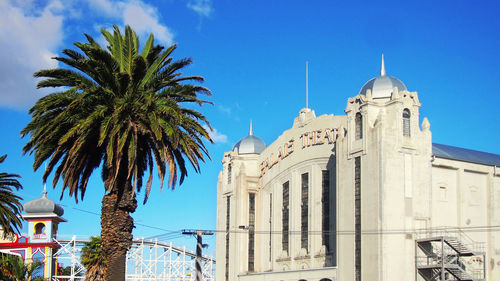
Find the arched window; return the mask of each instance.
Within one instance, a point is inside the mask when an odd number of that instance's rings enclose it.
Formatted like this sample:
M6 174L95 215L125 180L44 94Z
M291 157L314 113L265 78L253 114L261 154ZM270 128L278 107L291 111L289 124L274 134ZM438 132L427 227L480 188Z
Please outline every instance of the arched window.
M411 136L410 125L410 113L409 109L404 108L402 116L403 122L403 136Z
M357 112L355 116L355 139L357 140L362 139L363 135L362 128L362 117L361 113Z
M319 281L331 281L331 279L325 278L324 278Z
M40 278L41 280L44 276L45 259L45 255L41 252L39 250L32 254L32 260L35 261L42 263L42 265L41 266L34 269L31 275L31 277L34 279L32 280Z
M35 226L35 234L41 235L39 234L45 234L45 224L41 223L37 223Z

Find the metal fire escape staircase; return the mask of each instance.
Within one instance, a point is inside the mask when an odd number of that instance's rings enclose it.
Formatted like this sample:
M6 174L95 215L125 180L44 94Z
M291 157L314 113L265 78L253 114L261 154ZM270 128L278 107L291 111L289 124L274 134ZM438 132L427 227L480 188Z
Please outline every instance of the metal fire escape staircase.
M458 230L454 234L440 232L435 236L424 238L416 239L415 254L416 252L416 275L427 281L448 280L473 281L485 281L485 262L484 244L474 242L463 233ZM455 237L459 235L462 239Z

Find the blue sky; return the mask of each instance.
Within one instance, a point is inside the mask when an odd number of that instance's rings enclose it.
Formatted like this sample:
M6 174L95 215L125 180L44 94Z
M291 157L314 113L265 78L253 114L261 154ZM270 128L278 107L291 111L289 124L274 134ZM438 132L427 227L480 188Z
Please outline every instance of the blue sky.
M50 59L75 42L84 40L84 32L103 42L98 29L129 24L144 38L152 31L161 44L179 43L174 58L190 57L195 61L184 73L204 76L206 81L204 85L212 90L214 106L204 106L199 110L207 115L214 128L215 144L208 146L212 160L203 165L201 175L191 172L184 184L175 190L159 190L159 181L155 180L149 203L139 206L134 216L138 224L133 233L139 237L150 237L185 228L214 229L216 220L216 184L223 152L230 150L239 139L247 135L249 120L253 120L255 134L269 144L292 125L293 119L305 105L305 62L309 60L309 105L318 114L343 114L348 97L355 96L366 81L378 75L381 54L384 53L387 73L402 80L410 91L417 91L422 104L420 116L429 118L434 142L500 154L499 133L500 30L499 5L497 1L349 1L324 1L170 0L145 1L133 0L79 0L71 1L49 0L40 1L1 0L0 7L0 118L3 124L0 154L9 154L0 170L21 174L24 189L18 193L28 201L39 197L43 188L40 171L32 172L32 156L23 156L21 150L27 139L20 139L19 132L31 120L27 111L37 99L49 91L35 90L32 75L38 69L56 67L57 63ZM60 227L60 234L95 235L100 233L99 216L103 186L98 171L90 183L84 200L77 204L66 195L58 202L62 187L49 187L49 197L65 206L65 218L69 220ZM174 238L174 244L191 246L195 241L191 238ZM214 251L214 239L209 237L210 251Z

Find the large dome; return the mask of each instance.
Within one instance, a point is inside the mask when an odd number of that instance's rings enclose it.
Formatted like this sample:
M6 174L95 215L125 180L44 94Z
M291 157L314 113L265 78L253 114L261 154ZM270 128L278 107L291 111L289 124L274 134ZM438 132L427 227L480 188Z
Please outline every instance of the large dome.
M372 98L386 98L391 97L394 86L400 91L406 91L407 89L403 82L397 78L391 76L387 76L385 71L384 60L382 55L382 63L381 67L380 76L379 76L368 81L360 90L360 94L365 95L367 90L371 90Z
M61 217L64 213L63 207L51 200L46 196L47 192L45 190L42 197L28 202L24 204L24 210L27 215L42 214L40 215L55 214Z
M253 135L252 124L251 122L250 124L250 128L249 135L239 141L234 145L233 150L237 147L239 155L240 154L260 154L266 147L266 146L263 140Z

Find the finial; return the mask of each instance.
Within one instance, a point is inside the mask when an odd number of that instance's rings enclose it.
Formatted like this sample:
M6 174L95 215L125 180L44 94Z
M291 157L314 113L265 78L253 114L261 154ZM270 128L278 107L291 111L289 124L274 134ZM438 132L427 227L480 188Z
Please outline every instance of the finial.
M382 53L382 59L380 72L380 76L386 76L386 74L384 62L384 56Z
M251 121L250 119L250 124L249 135L252 136L253 136L252 119Z
M424 131L428 131L430 128L430 123L427 117L424 117L423 121L421 126Z

